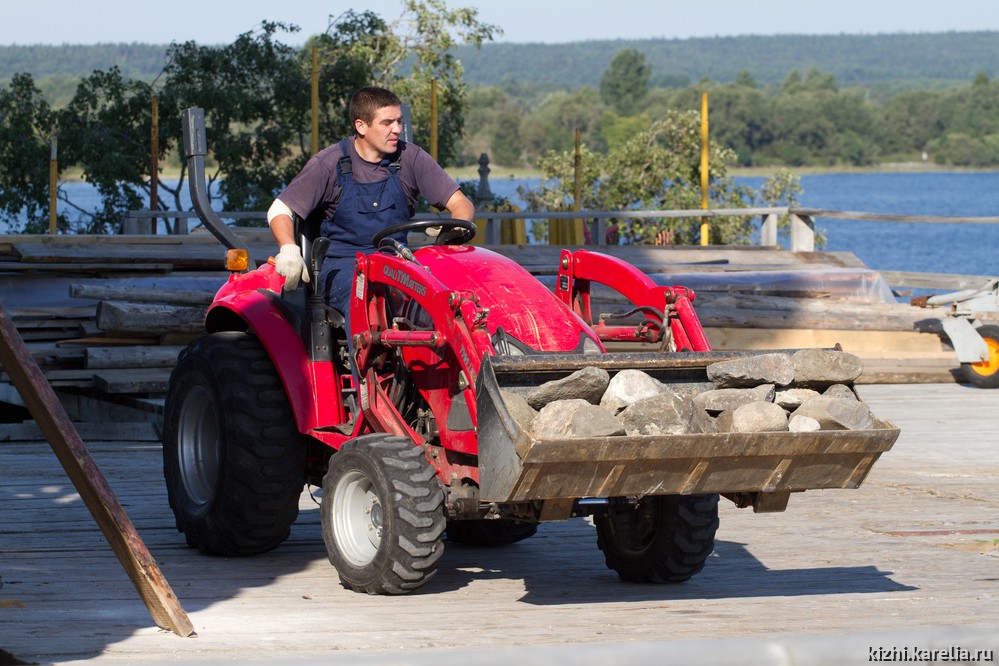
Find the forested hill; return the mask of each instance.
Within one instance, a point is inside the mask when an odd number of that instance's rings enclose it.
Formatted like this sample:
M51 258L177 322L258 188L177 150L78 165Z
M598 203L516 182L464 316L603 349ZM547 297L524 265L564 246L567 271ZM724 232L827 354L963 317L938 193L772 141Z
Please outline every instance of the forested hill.
M36 80L52 77L63 77L80 78L88 75L95 70L107 70L116 65L127 78L151 80L161 72L165 63L166 46L135 43L130 44L62 45L36 45L16 46L0 45L0 80L7 80L17 73L29 73Z
M720 83L732 82L740 72L748 72L760 85L781 82L792 69L816 69L833 75L838 84L900 89L966 83L982 72L993 78L999 76L999 31L906 34L805 36L793 35L634 40L599 40L561 44L486 44L481 50L465 47L457 52L464 66L466 81L472 85L516 84L540 88L576 88L586 84L595 87L615 54L628 47L642 52L652 69L651 86L658 87L686 85L707 78ZM0 81L8 80L17 72L29 72L36 80L52 77L82 77L97 69L118 66L126 77L151 80L162 70L166 45L124 44L36 46L0 46Z
M693 84L705 77L720 83L731 83L741 71L749 72L759 84L780 83L793 68L805 71L814 68L833 75L840 85L885 86L908 88L966 83L983 71L991 78L999 76L999 31L907 34L806 36L800 35L751 36L675 39L591 41L562 44L489 44L477 51L471 47L459 50L469 84L490 85L513 82L543 87L565 86L571 89L586 85L596 88L611 59L621 50L629 47L642 53L652 70L651 87Z

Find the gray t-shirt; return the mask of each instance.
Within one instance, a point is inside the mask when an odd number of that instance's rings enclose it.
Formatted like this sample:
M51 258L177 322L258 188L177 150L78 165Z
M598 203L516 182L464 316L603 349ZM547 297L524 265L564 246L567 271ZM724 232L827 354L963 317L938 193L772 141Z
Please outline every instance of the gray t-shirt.
M313 156L298 174L277 197L315 230L325 220L332 218L339 202L342 189L337 181L336 164L343 155L339 141ZM432 157L418 146L400 140L398 148L401 152L398 176L406 193L410 216L414 214L417 197L421 194L431 205L441 210L460 186L437 163ZM388 178L390 158L378 163L367 162L354 149L354 137L348 137L347 144L351 159L353 180L358 183L380 182Z

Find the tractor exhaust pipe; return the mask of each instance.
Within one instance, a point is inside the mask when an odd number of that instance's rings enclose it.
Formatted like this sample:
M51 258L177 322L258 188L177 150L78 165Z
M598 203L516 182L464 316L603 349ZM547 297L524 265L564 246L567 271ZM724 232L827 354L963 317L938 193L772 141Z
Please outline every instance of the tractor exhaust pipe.
M204 158L207 154L207 145L205 133L205 117L203 108L192 107L182 111L182 130L185 158L187 163L190 194L195 211L203 224L227 249L240 249L247 250L247 246L219 217L215 211L211 208L207 192ZM247 251L248 259L248 269L255 269L255 264Z

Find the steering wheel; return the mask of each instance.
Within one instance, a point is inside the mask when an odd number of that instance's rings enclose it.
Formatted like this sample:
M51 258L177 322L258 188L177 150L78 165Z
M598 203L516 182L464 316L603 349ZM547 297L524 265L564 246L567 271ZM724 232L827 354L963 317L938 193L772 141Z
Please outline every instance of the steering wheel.
M436 227L442 227L434 243L436 245L449 245L466 243L474 238L477 232L477 227L471 222L452 218L450 219L428 220L413 220L383 229L372 236L372 244L377 248L383 239L401 232L418 231Z

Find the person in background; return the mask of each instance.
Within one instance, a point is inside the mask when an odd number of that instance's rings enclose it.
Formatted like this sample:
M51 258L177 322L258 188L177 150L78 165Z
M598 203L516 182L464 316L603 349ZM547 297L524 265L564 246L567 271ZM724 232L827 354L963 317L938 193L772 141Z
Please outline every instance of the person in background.
M475 206L460 190L458 185L431 156L419 147L400 139L403 130L401 100L391 91L376 87L363 87L353 95L349 104L349 114L355 134L313 155L303 169L276 198L266 217L279 249L275 264L275 271L286 278L285 289L296 290L300 281L309 282L307 267L295 238L294 214L331 241L318 277L320 290L327 304L346 315L353 279L353 266L356 253L374 253L371 237L380 230L409 221L415 210L417 196L422 195L430 205L448 212L452 218L472 221ZM392 237L405 243L405 232Z

